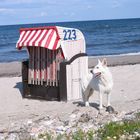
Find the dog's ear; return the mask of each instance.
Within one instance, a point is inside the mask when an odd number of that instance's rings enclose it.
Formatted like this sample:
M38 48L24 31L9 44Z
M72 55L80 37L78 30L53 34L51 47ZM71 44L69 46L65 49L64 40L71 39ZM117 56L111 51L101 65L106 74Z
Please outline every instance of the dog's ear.
M99 64L103 63L99 60L101 59L98 59L98 64Z
M107 66L107 59L105 57L102 61L102 65L105 66Z

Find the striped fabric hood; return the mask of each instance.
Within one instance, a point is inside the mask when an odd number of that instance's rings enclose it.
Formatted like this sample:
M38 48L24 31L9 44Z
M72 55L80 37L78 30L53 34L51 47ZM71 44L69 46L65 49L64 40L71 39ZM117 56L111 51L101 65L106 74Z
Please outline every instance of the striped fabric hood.
M20 36L18 41L16 45L16 46L19 50L23 48L24 47L32 46L41 47L47 48L51 50L55 50L59 48L60 46L60 38L58 34L57 28L54 26L50 27L46 27L30 28L24 28L20 29Z

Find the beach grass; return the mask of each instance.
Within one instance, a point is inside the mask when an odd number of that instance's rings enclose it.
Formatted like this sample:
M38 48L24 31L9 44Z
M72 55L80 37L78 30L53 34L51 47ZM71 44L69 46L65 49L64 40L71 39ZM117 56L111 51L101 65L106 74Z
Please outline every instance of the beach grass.
M122 136L129 136L134 135L132 136L133 138L135 136L135 140L137 138L139 138L140 140L140 134L139 136L140 130L140 120L129 120L131 121L117 122L111 122L108 124L107 124L102 128L98 131L98 133L99 137L103 140L114 139L121 139ZM135 135L136 135L137 135L136 137Z
M94 138L94 131L93 130L89 130L86 132L81 129L76 130L78 131L72 133L66 134L67 133L61 134L57 134L59 135L55 136L52 134L47 132L39 135L38 138L42 140L93 140Z
M98 139L105 140L111 140L115 139L118 140L125 139L140 140L140 112L135 114L135 118L130 120L126 120L117 122L111 122L107 124L106 124L102 127L99 130L95 131L91 129L92 130L85 131L81 129L77 128L77 131L69 133L70 134L63 133L65 134L59 134L54 136L53 134L49 133L40 134L38 138L42 140L94 140Z

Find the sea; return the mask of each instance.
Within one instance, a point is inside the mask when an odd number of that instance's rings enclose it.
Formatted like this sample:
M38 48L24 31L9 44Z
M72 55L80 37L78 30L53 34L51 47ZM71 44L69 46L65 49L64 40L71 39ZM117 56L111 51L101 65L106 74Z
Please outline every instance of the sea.
M117 19L115 20L104 20L84 21L66 22L48 23L36 24L4 25L0 26L0 62L4 62L21 61L28 58L28 55L26 49L21 50L23 51L18 51L16 48L16 43L19 37L19 29L22 28L29 27L50 26L60 26L76 28L80 30L81 30L84 35L86 43L86 52L89 56L93 56L114 55L125 55L140 54L140 19Z

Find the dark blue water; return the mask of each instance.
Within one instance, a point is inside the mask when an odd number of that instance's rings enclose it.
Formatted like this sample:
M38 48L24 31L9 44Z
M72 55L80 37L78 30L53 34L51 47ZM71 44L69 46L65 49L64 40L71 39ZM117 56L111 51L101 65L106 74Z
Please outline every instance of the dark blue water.
M104 55L116 55L132 53L136 53L140 52L140 19L122 19L120 20L111 20L91 21L70 22L60 23L33 24L23 25L18 25L0 26L0 62L19 61L28 57L27 54L26 49L19 51L15 48L16 43L19 37L19 29L25 27L47 26L53 26L53 25L69 27L76 28L80 29L83 33L85 37L86 42L87 54L91 56Z

